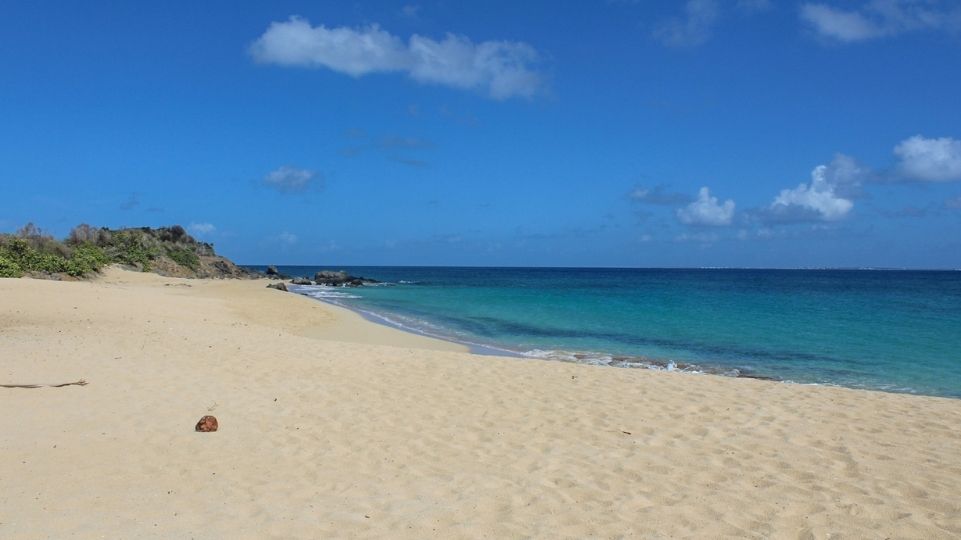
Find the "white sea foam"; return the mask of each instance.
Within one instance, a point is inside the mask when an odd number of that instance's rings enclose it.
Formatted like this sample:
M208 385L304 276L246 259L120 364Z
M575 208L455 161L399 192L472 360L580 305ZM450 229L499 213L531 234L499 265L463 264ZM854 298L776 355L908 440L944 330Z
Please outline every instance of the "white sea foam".
M289 286L290 291L307 296L320 299L353 299L362 298L361 296L343 291L343 287L320 286L312 285Z
M357 310L361 313L369 318L375 319L392 326L405 330L424 334L433 335L432 331L435 332L441 331L444 329L427 321L396 315L388 315L372 311L364 310Z
M577 360L575 354L567 351L534 349L529 351L524 352L522 356L533 358L554 360L569 361L573 362Z
M679 365L673 361L665 362L643 357L623 356L614 356L606 353L575 351L533 349L522 353L522 356L529 358L588 364L628 368L641 368L662 371L674 371L697 374L705 372L696 365ZM739 372L735 369L729 373L725 372L721 374L738 376Z
M360 296L347 293L332 292L324 291L317 291L313 292L302 293L315 298L333 298L352 299L356 299L361 298Z
M534 349L523 353L525 357L568 362L582 363L593 365L618 365L627 364L626 359L615 360L613 356L604 353L586 352L577 352L561 350L550 350Z

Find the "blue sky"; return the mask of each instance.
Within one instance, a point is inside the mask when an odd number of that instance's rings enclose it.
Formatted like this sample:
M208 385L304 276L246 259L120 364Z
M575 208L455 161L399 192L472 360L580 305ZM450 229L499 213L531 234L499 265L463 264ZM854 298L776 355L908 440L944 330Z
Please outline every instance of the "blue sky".
M4 2L0 15L0 231L12 231L30 220L59 237L81 222L114 227L179 223L241 263L560 266L961 267L961 1L911 0L784 2L751 0L693 0L686 2L255 2Z

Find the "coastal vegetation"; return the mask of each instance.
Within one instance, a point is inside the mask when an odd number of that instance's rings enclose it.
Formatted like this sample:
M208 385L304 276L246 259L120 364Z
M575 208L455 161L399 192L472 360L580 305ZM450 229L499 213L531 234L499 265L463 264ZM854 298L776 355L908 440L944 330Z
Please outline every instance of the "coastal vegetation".
M65 239L59 240L44 232L33 224L29 223L12 234L0 234L0 277L17 277L26 276L57 279L86 277L96 273L109 264L120 264L132 269L179 277L246 277L250 273L215 253L212 244L195 240L181 225L153 228L148 227L113 229L82 224L73 228Z

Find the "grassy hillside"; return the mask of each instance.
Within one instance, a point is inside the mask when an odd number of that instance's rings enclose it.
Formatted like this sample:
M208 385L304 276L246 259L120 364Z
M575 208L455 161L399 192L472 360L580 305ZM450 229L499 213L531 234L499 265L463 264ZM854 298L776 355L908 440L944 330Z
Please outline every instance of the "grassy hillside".
M179 225L157 228L146 227L119 229L98 228L85 224L76 226L65 240L57 240L32 224L28 224L13 234L0 234L0 277L19 277L25 275L33 277L60 279L71 277L80 278L96 273L106 265L116 263L142 271L180 277L249 277L252 273L215 254L212 244L198 241L192 237Z

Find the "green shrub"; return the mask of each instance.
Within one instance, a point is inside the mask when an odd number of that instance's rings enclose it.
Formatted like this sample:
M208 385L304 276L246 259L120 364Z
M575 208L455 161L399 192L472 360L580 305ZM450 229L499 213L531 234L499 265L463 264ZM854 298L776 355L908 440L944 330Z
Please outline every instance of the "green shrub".
M195 271L199 265L199 258L195 251L186 247L171 247L167 246L167 254L175 263Z
M4 253L0 251L0 278L14 278L21 277L23 274L21 267L11 258Z
M138 234L130 230L122 230L113 235L112 244L108 252L111 257L116 261L131 265L140 265L144 272L150 271L151 266L150 262L159 255L159 250L154 246L148 244L146 235L142 233Z
M11 258L20 259L24 257L31 250L25 239L15 237L11 237L5 245L5 249Z
M0 234L0 276L19 276L30 272L55 274L65 272L78 278L98 271L106 265L115 262L139 267L144 271L151 271L152 262L164 254L177 264L193 271L200 269L200 257L214 254L212 244L198 242L180 225L157 228L142 227L113 230L104 227L98 228L85 224L76 226L64 241L58 241L33 224L29 223L12 234Z
M97 271L110 262L103 250L91 244L82 244L73 249L69 259L60 255L61 250L52 250L52 252L43 252L33 247L28 239L16 237L12 238L7 237L0 247L0 277L20 277L26 272L40 272L53 274L65 272L76 277L81 277Z
M41 252L31 246L26 238L14 238L5 245L3 255L19 268L21 272L41 272L54 273L66 271L66 259L58 254Z
M79 245L75 248L71 257L66 263L66 272L71 275L77 277L81 277L98 271L104 266L110 262L106 254L101 248L89 243Z
M35 250L32 250L25 262L24 268L31 271L54 273L62 272L66 270L67 260L61 256L49 253L42 253Z

